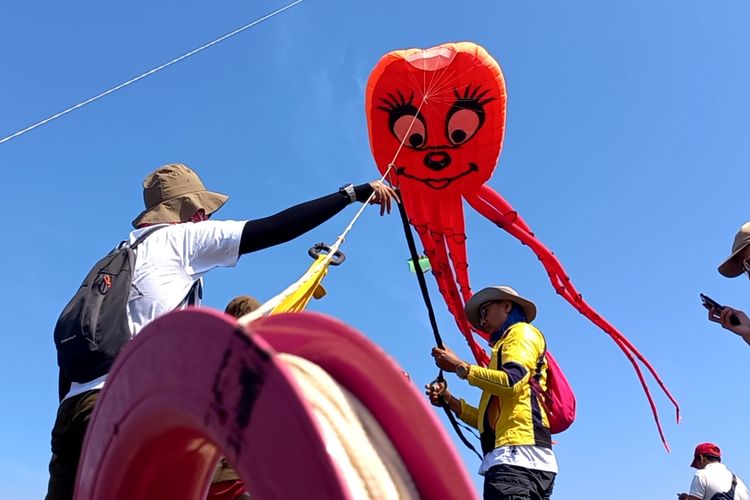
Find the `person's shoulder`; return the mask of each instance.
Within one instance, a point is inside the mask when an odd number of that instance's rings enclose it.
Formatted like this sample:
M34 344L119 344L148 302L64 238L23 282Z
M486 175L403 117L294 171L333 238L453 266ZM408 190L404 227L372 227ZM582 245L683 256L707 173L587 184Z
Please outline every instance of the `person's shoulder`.
M529 323L525 322L518 322L511 326L508 331L508 337L512 336L518 338L522 338L533 341L544 341L544 336L536 327Z
M244 226L244 222L229 220L208 220L197 222L189 222L170 225L166 233L171 236L182 237L200 237L211 234L233 232L241 231Z
M696 478L703 484L707 484L709 478L715 475L718 471L714 468L707 467L703 469L697 470L694 476Z
M129 234L129 241L132 246L140 238L142 238L140 245L150 248L155 247L161 247L165 245L174 245L195 237L200 233L201 228L193 228L197 224L189 223L179 223L167 224L165 223L136 229Z
M192 222L180 224L194 230L205 230L228 229L233 229L239 226L243 227L246 221L226 220L218 220L213 219L197 222Z
M146 237L141 241L145 242L152 238L157 233L164 231L172 225L164 223L166 224L156 224L137 228L131 231L128 236L128 242L131 244L135 243L139 238Z
M174 236L193 254L210 254L216 251L223 252L237 253L236 249L240 244L245 224L245 221L223 220L209 220L199 222L179 224L179 232Z
M710 463L704 468L697 472L702 473L705 475L709 475L717 473L722 473L722 474L730 472L726 465L720 462L713 462L715 463Z

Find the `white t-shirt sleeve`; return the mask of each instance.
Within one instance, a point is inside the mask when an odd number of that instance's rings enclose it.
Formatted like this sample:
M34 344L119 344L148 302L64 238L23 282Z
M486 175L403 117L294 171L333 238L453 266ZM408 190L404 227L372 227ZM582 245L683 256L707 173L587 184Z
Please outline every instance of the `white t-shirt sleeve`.
M209 220L196 223L179 224L185 232L183 242L182 256L184 260L183 264L186 271L195 279L200 277L207 272L216 267L230 267L235 266L239 258L239 249L241 237L245 221L213 221Z
M702 499L705 497L706 489L706 484L707 482L705 476L699 473L697 473L693 478L690 490L688 495Z

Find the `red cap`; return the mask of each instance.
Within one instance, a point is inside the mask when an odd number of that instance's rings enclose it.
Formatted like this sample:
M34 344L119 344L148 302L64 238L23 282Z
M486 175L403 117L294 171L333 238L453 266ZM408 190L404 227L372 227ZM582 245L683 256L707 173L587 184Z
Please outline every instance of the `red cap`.
M700 455L707 455L721 459L721 453L720 448L716 445L712 443L701 443L696 446L694 453L694 458L690 466L696 468L697 464L696 463Z

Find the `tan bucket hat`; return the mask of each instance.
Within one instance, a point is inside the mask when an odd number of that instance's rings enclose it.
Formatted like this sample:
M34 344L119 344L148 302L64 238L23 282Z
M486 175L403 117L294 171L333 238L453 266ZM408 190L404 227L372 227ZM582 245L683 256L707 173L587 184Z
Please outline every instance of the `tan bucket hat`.
M744 270L743 263L736 259L737 255L750 244L750 222L747 222L741 226L734 239L732 247L731 254L718 268L719 273L726 277L735 277L743 274Z
M535 319L537 313L535 304L529 300L519 295L517 291L508 286L494 286L485 288L473 295L467 303L465 307L465 313L470 323L477 329L481 329L479 309L484 304L488 302L506 300L512 301L520 306L525 314L528 323Z
M186 222L200 209L205 210L206 215L210 215L219 209L228 199L227 195L208 191L196 173L184 164L175 163L161 166L146 177L143 183L143 196L146 209L133 221L133 226L137 227L143 224Z

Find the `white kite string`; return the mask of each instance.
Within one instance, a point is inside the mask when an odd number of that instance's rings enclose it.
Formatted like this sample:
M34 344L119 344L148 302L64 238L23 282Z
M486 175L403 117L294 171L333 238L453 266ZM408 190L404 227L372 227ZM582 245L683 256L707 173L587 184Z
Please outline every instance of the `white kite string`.
M271 314L275 308L294 293L305 283L312 277L316 275L321 269L328 265L367 206L376 193L374 191L362 205L349 223L333 244L328 248L326 256L308 269L308 270L301 278L280 293L263 303L260 307L238 319L239 323L244 326L258 318ZM428 98L425 94L399 146L380 181L383 182L387 177L406 141L423 105Z
M231 37L259 24L264 21L293 7L305 0L295 0L295 1L216 39L180 56L99 94L44 119L12 134L0 139L0 144L4 143L11 140L69 113L108 95L134 83L168 67Z

